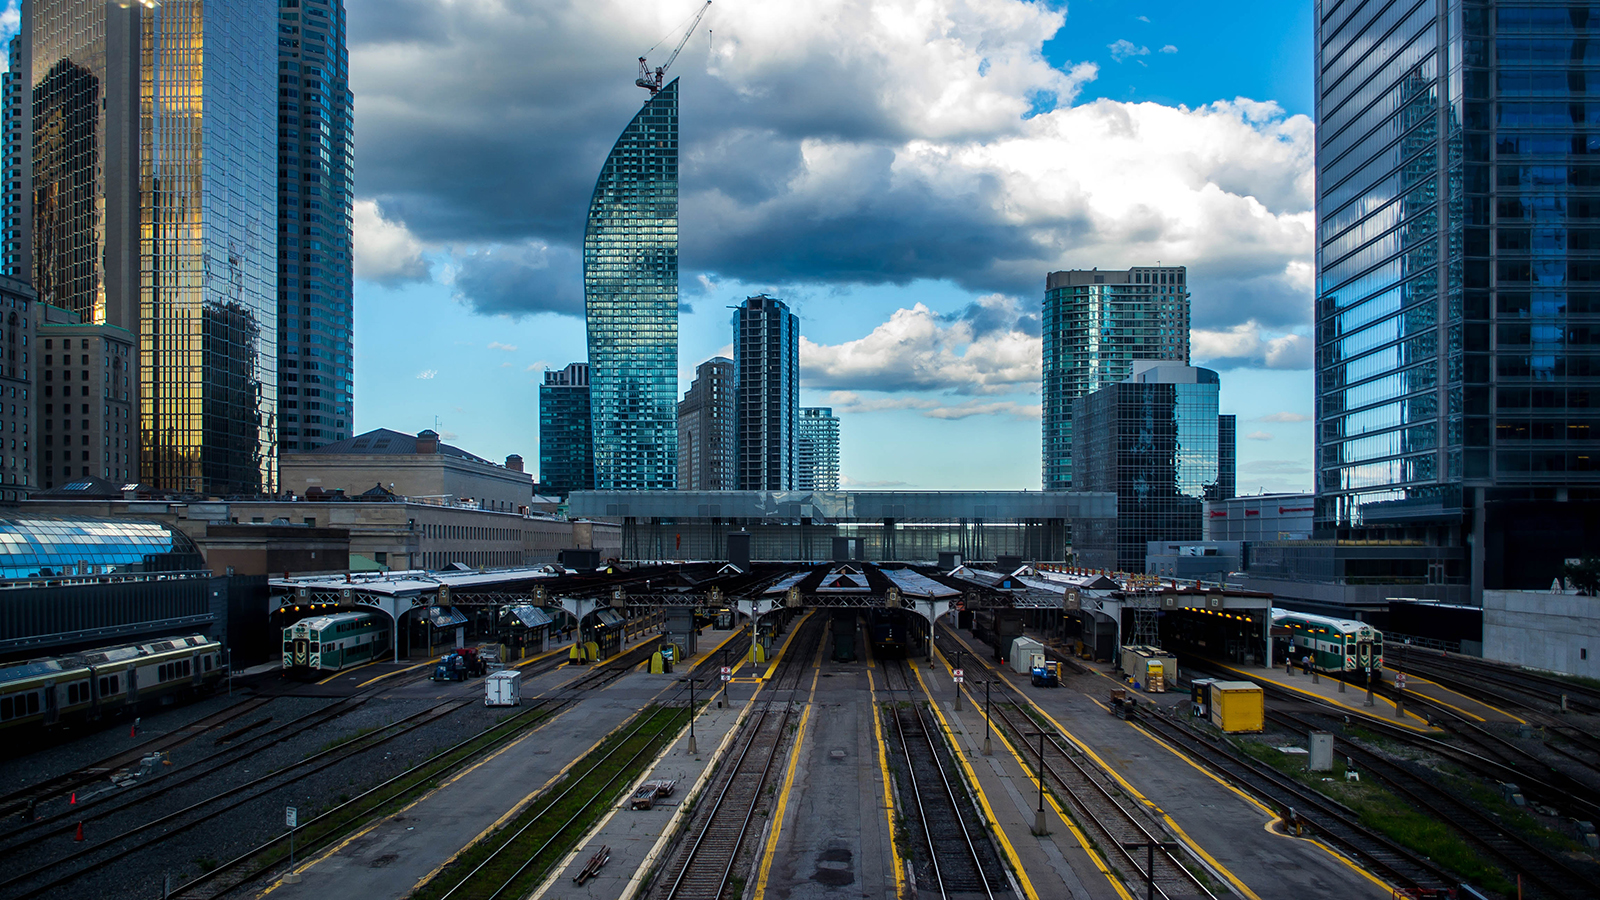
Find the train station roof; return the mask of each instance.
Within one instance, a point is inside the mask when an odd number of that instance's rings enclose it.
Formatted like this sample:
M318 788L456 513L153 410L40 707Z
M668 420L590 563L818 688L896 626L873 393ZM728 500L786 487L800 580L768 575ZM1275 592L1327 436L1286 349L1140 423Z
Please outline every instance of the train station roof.
M15 516L0 518L0 579L20 579L129 572L195 570L203 567L203 557L190 537L156 520L125 518Z

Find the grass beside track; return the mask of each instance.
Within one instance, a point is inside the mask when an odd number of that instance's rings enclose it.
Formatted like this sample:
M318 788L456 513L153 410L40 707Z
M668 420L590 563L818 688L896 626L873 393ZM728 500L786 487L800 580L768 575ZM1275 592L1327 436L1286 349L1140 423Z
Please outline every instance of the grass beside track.
M628 727L610 736L512 820L458 856L451 864L411 895L411 900L436 900L449 894L453 899L526 896L547 876L551 868L581 841L595 822L615 804L658 755L687 725L687 709L651 705L636 715L637 727Z
M504 720L475 738L424 764L412 772L350 799L341 794L335 804L317 809L314 816L302 811L302 826L296 830L296 859L308 859L319 849L330 846L371 821L394 813L437 786L440 780L462 765L522 735L550 717L550 711L531 711L531 715ZM279 839L251 857L231 867L247 880L288 861L289 847L286 839ZM218 867L212 860L195 860L201 875Z
M1334 771L1325 776L1307 772L1303 757L1291 757L1259 741L1246 739L1234 741L1245 753L1278 769L1356 812L1362 824L1387 836L1403 846L1455 872L1469 882L1499 893L1515 891L1515 887L1496 866L1488 862L1456 834L1452 827L1412 807L1403 799L1374 781L1347 782L1344 777L1345 761L1337 758Z

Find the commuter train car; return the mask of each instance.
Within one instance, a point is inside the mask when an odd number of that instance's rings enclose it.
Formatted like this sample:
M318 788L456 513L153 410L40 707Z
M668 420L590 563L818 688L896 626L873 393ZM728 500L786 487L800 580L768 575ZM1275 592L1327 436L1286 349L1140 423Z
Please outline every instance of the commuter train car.
M1366 668L1370 665L1374 681L1381 680L1383 664L1383 636L1381 631L1363 622L1296 612L1276 608L1271 611L1273 627L1288 627L1291 658L1297 665L1303 657L1309 656L1315 669L1324 672L1351 676L1364 681Z
M875 656L883 658L898 658L905 657L908 651L906 614L898 611L880 610L871 610L868 615L868 631Z
M66 719L91 718L154 698L203 689L215 683L223 674L221 644L198 634L5 665L0 665L0 729L26 725L51 725Z
M300 620L284 629L282 666L284 673L303 676L335 672L368 662L383 655L390 647L388 618L380 613L362 612L349 612Z

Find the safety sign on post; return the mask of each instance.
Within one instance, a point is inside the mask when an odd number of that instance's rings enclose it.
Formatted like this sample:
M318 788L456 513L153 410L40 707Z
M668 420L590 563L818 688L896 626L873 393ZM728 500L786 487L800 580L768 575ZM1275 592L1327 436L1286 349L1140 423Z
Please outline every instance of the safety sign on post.
M727 666L723 666L720 670L720 674L721 680L725 682L730 681L732 677L731 672L731 668Z
M953 679L956 684L960 684L964 682L964 669L953 669Z

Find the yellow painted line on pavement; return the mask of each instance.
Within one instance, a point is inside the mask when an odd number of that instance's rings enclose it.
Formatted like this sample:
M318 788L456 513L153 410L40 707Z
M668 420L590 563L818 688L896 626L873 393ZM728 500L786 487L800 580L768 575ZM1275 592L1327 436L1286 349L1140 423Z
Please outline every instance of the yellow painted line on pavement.
M341 670L315 683L318 686L323 685L337 678L386 660L371 660L371 661L346 669Z
M1408 674L1407 681L1416 681L1435 686L1446 692L1469 700L1521 724L1527 724L1526 720L1514 714L1486 702L1473 698L1468 697L1460 692L1426 678ZM1428 700L1475 719L1480 722L1486 722L1486 718L1429 695L1418 694Z
M1248 679L1258 679L1301 695L1335 706L1349 710L1363 717L1378 720L1424 734L1437 734L1443 729L1414 724L1406 719L1414 719L1418 722L1424 722L1421 718L1407 712L1404 718L1394 719L1392 715L1386 717L1373 712L1371 708L1349 704L1331 697L1257 674L1252 674L1213 660L1212 664ZM1391 711L1395 708L1393 702L1383 697L1375 695L1375 701L1386 704Z
M302 873L330 858L352 842L435 795L467 774L513 748L560 718L564 711L545 721L527 734L470 767L456 774L389 815L381 817L343 839L312 859L303 862L291 872ZM587 755L617 729L613 729L538 789L528 795L514 808L472 839L467 845L422 879L423 882L432 877L459 854L474 844L557 780L566 774L578 760ZM283 886L281 877L259 895L264 896Z
M358 689L383 680L392 676L434 664L434 660L430 657L429 659L421 663L388 672L357 685Z
M959 749L952 754L963 770L988 820L996 825L993 832L999 840L1028 900L1041 900L1030 881L1016 851L989 802L980 782L961 751L958 742L952 741ZM934 700L922 676L920 669L915 669L918 682L930 700L930 706L948 735L954 733Z
M1125 780L1115 769L1106 763L1086 744L1066 729L1024 691L1014 690L1015 695L1025 700L1038 714L1051 723L1064 738L1069 741L1113 779L1128 793L1160 816L1177 837L1196 855L1204 860L1228 881L1240 894L1253 900L1262 900L1259 896L1190 837L1174 819ZM940 651L938 658L947 668L951 666Z
M803 712L790 753L784 780L771 821L772 825L762 859L757 882L754 891L754 900L763 900L775 854L783 826L787 802L792 789L798 766L798 760L804 741L814 701L817 682L820 675L820 654L821 646L819 642L818 656L814 664L814 674L807 703Z
M1134 900L1128 890L1116 876L1103 857L1064 809L1053 793L1046 793L1046 801L1077 841L1079 846L1091 859L1100 873L1105 876L1112 887L1123 900ZM1017 762L1025 773L1032 771L1023 755L1018 751L1000 728L995 727L969 690L967 695L973 699L975 710L992 727L993 735Z
M892 795L892 784L884 738L884 733L873 673L869 671L868 676L873 717L874 733L877 748L879 768L883 781L884 801L896 890L895 897L899 900L907 900L904 864L899 852L898 843L894 840L895 817L895 806Z

